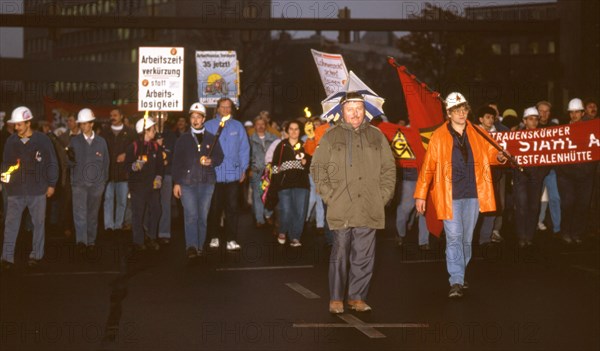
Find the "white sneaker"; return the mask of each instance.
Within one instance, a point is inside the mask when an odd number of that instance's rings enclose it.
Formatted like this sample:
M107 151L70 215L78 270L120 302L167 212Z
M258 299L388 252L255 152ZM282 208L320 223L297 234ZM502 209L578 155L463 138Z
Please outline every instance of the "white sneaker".
M500 235L499 231L495 230L493 230L491 238L491 241L495 243L499 243L503 241L504 240L502 236Z
M211 248L218 248L219 246L219 240L218 238L215 238L211 239L209 246Z
M236 250L240 250L241 248L241 246L235 241L228 241L227 244L227 250L231 251Z
M539 230L543 231L547 230L547 228L543 222L538 222L537 227Z
M299 240L295 239L293 239L290 244L291 247L300 247L302 245Z

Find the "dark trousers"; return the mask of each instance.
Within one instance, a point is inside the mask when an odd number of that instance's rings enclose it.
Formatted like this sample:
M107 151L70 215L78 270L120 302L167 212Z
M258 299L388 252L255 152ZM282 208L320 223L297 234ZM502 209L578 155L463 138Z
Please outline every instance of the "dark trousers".
M515 205L515 229L517 236L520 240L526 240L531 241L535 233L538 221L540 208L540 202L543 186L543 178L536 175L527 174L528 170L527 168L522 172L515 172L513 180L513 198Z
M586 228L594 181L593 174L583 172L579 173L565 173L557 171L557 181L561 202L561 231L563 237L570 237L574 239L579 239L583 235Z
M208 235L210 239L220 237L219 232L220 220L224 210L225 213L225 221L226 241L237 240L237 231L239 211L239 207L240 183L236 181L235 182L223 183L216 183L215 190L213 194L208 220Z
M132 221L133 243L140 246L144 244L144 223L147 223L147 234L149 238L154 240L157 239L158 225L161 214L160 199L160 190L154 190L150 184L144 188L130 186L132 213ZM148 216L148 220L144 222L144 215Z
M330 300L344 300L345 293L347 282L348 284L348 300L365 300L368 293L374 265L375 245L375 229L364 227L358 227L356 228L347 228L333 231L333 243L329 265L329 276ZM348 263L351 267L348 273Z

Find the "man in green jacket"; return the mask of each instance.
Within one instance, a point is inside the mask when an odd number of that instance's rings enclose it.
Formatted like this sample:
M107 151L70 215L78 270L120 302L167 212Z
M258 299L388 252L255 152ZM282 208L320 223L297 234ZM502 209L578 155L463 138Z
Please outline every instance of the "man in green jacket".
M384 229L385 225L384 205L393 197L396 175L394 160L389 144L379 129L370 125L365 119L364 99L360 93L348 92L341 100L343 122L327 131L321 140L313 156L311 171L318 192L327 206L327 220L334 236L329 269L330 300L329 311L336 314L344 312L343 302L347 283L348 287L347 303L352 310L363 312L372 310L365 302L373 270L375 247L375 233L377 229ZM349 282L348 281L348 259L350 263Z

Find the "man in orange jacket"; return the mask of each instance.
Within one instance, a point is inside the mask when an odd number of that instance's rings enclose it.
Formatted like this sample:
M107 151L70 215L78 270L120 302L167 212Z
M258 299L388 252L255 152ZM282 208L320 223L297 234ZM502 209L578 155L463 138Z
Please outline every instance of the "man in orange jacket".
M439 219L443 220L446 237L446 258L451 288L449 294L450 299L463 297L463 291L467 286L464 280L465 271L471 256L471 244L474 228L480 211L485 212L495 211L495 201L490 166L506 162L504 155L498 151L473 128L479 128L466 120L470 109L467 101L462 94L454 92L445 99L449 122L439 127L432 135L418 179L414 196L416 208L419 213L425 213L427 193L431 185L433 202Z

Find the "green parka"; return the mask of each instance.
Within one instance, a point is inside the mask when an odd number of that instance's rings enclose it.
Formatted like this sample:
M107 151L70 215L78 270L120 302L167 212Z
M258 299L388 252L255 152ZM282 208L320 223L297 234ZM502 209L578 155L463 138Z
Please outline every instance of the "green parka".
M366 118L362 125L354 131L350 124L344 122L328 130L321 140L314 154L310 170L318 192L327 206L327 219L330 229L334 230L352 227L367 227L382 230L385 226L385 205L393 197L396 178L396 169L393 156L388 141L378 128L371 126Z

